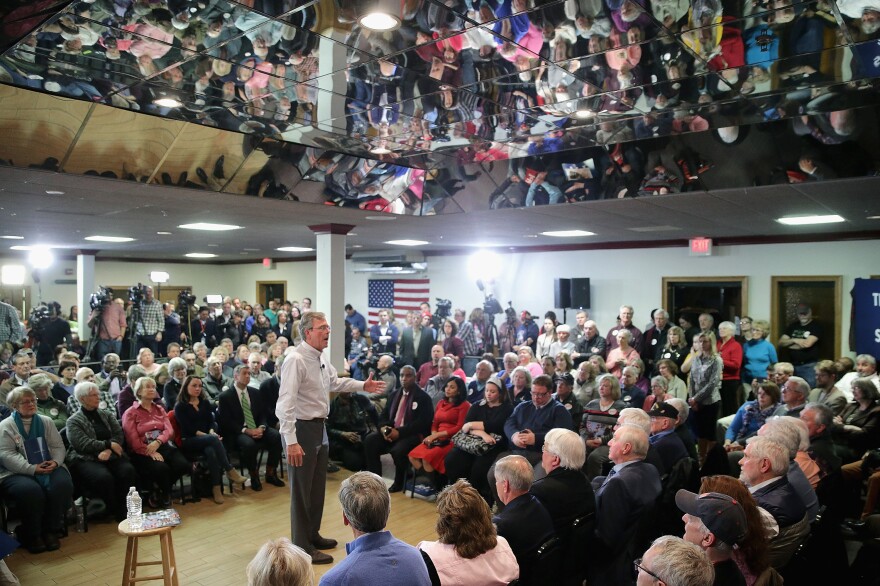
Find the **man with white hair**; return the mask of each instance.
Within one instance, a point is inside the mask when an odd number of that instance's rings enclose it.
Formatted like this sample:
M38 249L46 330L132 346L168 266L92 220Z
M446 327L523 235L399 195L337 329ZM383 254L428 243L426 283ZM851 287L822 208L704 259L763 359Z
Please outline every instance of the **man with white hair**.
M592 489L586 477L581 471L585 458L585 444L578 434L571 430L557 428L551 430L546 434L542 454L541 464L547 475L532 484L530 493L539 499L550 513L557 536L564 541L568 536L572 521L595 510L595 500Z
M668 535L657 538L642 557L634 562L637 573L636 586L662 585L667 586L713 586L715 574L712 562L701 548L678 537Z
M648 435L643 429L630 425L622 425L614 434L613 439L609 442L610 456L615 465L606 477L597 477L593 481L596 497L596 536L601 547L596 552L597 563L590 565L594 574L589 580L591 585L626 584L631 580L631 559L627 547L644 513L654 507L661 492L660 475L656 468L645 462L649 444Z
M740 464L741 468L740 479L749 489L759 506L768 511L775 518L781 530L801 521L806 514L806 508L803 502L795 492L787 477L789 466L789 455L786 447L768 437L759 436L748 443Z
M852 382L857 378L869 378L880 391L880 377L877 372L877 366L875 357L869 354L861 354L856 356L855 365L855 370L844 375L836 386L842 391L849 401L853 401L853 395L851 387Z
M619 322L617 326L611 328L605 338L606 344L606 352L618 347L618 343L617 338L620 330L628 330L632 335L632 339L629 345L641 354L643 346L643 335L640 329L635 326L632 321L634 314L633 306L627 305L620 305L618 318Z
M788 450L789 464L786 476L794 491L805 505L811 522L815 519L819 511L819 504L815 489L820 479L821 471L818 464L806 453L809 448L809 433L806 423L798 418L782 417L777 417L767 421L758 431L758 436L768 438L782 445Z
M668 331L671 326L668 312L662 308L654 309L653 316L653 326L648 329L644 334L644 346L641 355L646 365L646 372L650 374L654 371L654 365L661 357L662 352L666 344Z
M486 360L479 361L475 368L474 378L467 384L467 399L472 405L477 404L483 400L484 396L486 383L493 374L493 367L491 363Z
M780 386L782 401L785 405L785 411L782 415L793 417L800 417L801 412L805 406L810 392L810 387L808 382L803 378L796 376L791 376Z
M583 335L579 337L576 343L576 350L572 357L576 362L588 360L591 356L596 355L604 358L606 354L606 340L599 334L598 327L595 321L591 320L586 320L584 324Z
M425 392L431 397L434 409L445 394L445 387L453 375L454 363L452 358L444 356L439 359L438 364L438 374L429 380Z

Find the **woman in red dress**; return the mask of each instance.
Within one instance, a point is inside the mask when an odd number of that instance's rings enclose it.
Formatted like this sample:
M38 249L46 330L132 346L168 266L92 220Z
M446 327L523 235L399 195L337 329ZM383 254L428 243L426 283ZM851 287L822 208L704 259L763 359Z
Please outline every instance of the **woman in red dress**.
M453 376L448 382L444 390L446 394L437 405L432 425L432 433L423 439L422 443L411 450L409 454L409 459L412 465L417 472L422 469L429 473L436 472L441 475L445 473L445 457L452 448L451 438L462 428L470 405L466 399L466 387L464 382L461 378Z

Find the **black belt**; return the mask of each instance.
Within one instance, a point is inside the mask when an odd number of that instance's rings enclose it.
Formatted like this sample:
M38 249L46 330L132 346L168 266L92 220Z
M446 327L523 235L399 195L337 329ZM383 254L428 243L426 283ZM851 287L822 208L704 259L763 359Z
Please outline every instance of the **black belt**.
M316 418L312 419L307 419L309 420L301 419L297 421L308 422L314 422L321 423L323 424L326 420L326 418Z

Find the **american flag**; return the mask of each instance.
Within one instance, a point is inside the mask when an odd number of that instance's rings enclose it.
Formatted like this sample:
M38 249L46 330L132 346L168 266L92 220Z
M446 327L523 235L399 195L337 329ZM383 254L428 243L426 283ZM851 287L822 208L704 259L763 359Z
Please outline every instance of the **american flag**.
M378 313L380 309L393 309L396 319L402 318L406 312L411 310L418 311L420 303L429 301L430 279L369 279L368 284L368 321L370 325L378 324Z

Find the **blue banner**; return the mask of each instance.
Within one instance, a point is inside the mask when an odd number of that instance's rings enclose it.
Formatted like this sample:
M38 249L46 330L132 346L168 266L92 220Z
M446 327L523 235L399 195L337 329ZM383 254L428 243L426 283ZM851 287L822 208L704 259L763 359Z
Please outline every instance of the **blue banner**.
M866 279L856 278L853 292L853 322L855 338L855 350L857 354L870 354L876 357L880 357L880 279Z

